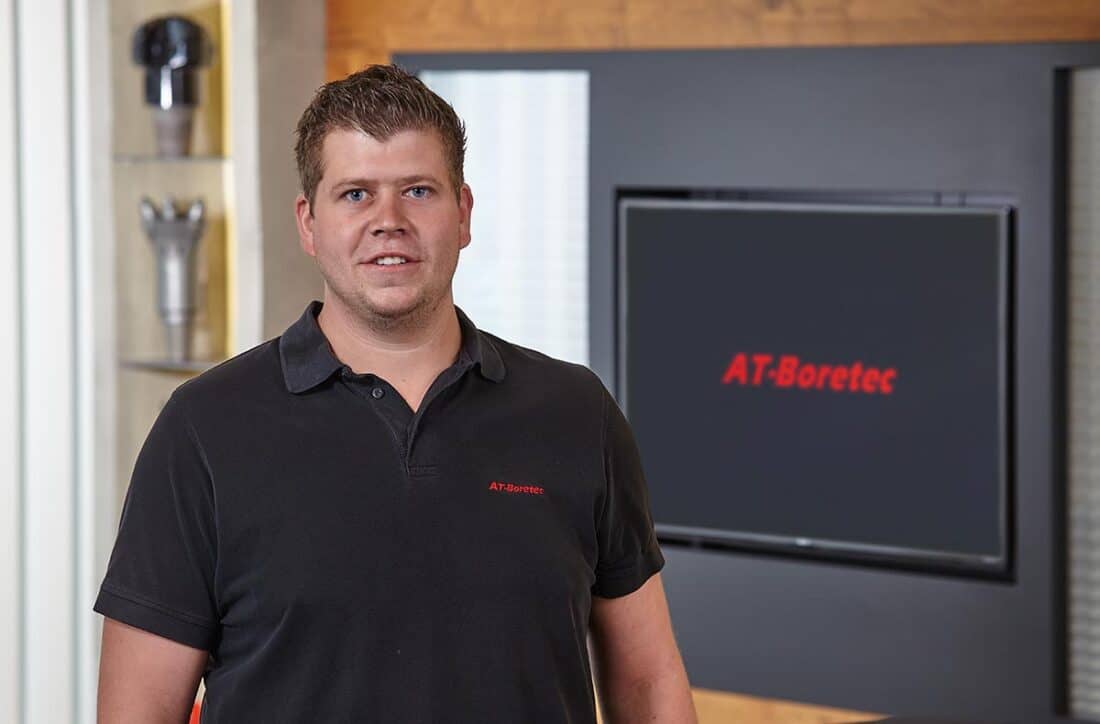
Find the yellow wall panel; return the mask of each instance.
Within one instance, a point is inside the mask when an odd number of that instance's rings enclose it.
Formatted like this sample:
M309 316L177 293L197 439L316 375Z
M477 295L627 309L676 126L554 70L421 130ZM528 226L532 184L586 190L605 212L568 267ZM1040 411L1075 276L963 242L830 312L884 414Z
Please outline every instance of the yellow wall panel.
M704 48L1068 41L1100 40L1100 3L1089 0L923 0L677 0L543 0L537 3L520 0L421 0L360 2L356 0L327 0L327 76L333 79L402 51L578 50Z

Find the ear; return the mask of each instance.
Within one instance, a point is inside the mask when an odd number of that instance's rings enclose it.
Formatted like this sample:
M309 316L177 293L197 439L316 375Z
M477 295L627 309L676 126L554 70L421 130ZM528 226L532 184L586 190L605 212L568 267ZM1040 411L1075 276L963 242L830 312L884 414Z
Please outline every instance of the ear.
M298 193L295 202L295 208L296 222L302 249L311 257L316 257L313 233L314 218L311 206L304 194Z
M468 184L463 184L459 196L460 228L460 249L466 248L469 244L471 240L471 217L473 205L473 199L472 192Z

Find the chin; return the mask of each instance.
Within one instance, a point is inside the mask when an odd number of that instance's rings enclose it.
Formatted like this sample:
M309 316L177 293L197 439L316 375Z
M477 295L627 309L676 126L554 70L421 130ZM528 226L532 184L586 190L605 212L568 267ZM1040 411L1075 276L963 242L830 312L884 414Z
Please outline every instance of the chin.
M433 294L435 290L420 288L403 288L393 287L382 289L372 289L356 285L342 286L338 287L330 284L329 288L350 312L369 324L385 328L414 324L431 315L447 297L446 289L440 294Z
M410 320L417 320L436 307L426 299L421 297L416 299L406 300L388 300L364 299L360 309L378 321L389 323L398 323Z

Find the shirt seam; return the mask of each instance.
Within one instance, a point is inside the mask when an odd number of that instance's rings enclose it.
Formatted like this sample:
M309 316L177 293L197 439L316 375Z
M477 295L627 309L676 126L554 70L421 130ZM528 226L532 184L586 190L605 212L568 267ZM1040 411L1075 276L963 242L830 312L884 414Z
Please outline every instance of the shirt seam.
M651 559L659 549L651 545L647 545L642 551L632 557L608 566L597 566L597 574L602 578L617 578L632 574L634 573L638 563L644 561Z
M102 589L108 593L138 605L148 608L190 624L199 626L212 631L216 629L217 623L189 613L177 610L129 590L121 588L116 584L106 582L102 583Z
M214 533L215 537L214 564L214 572L212 584L214 598L216 605L220 600L218 588L218 582L220 578L220 565L221 561L220 552L221 547L220 532L221 527L218 522L218 511L217 494L213 471L203 445L182 401L177 399L177 405L180 410L180 416L186 428L189 437L195 446L206 472L209 483L211 499L213 504Z

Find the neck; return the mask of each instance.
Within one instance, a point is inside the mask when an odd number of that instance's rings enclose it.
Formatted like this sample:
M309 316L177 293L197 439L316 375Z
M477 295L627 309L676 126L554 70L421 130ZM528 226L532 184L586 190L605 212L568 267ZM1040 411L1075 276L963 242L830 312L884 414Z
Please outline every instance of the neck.
M461 331L452 298L449 294L434 311L418 320L415 325L389 327L378 329L356 315L326 290L323 307L318 316L318 323L338 359L357 373L373 373L400 389L426 388L441 371L452 365L458 355L461 344Z

